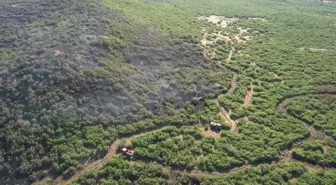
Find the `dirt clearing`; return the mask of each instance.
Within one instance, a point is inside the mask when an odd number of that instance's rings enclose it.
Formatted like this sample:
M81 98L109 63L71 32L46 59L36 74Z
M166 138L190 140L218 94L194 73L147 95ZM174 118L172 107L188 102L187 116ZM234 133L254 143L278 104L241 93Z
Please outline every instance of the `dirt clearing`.
M226 28L229 24L235 22L239 20L238 18L230 18L223 16L212 15L208 17L204 16L200 16L199 15L198 20L205 20L212 23L218 25L216 26L221 26L222 28Z
M211 130L210 128L207 130L204 129L204 127L200 127L200 130L201 132L204 137L212 137L218 140L221 138L220 133L221 132L216 132Z
M252 105L252 101L254 93L253 84L251 81L250 90L246 92L248 93L246 93L243 106L247 107L251 105Z
M64 180L62 176L59 177L54 180L50 183L49 184L58 185L65 185L70 184L76 181L79 177L87 172L92 170L99 169L106 165L110 160L118 155L117 151L119 146L121 143L121 139L125 139L126 143L130 144L132 140L132 139L143 136L143 135L153 133L157 131L158 130L152 130L154 131L150 131L134 135L130 137L126 138L118 138L111 144L108 152L103 159L100 159L88 164L83 169L79 171L69 179L65 180ZM48 183L47 182L51 180L49 177L45 177L47 178L43 179L39 182L34 183L33 185L39 185L48 184Z
M231 126L230 132L233 133L237 133L238 131L238 122L236 120L232 120L230 117L230 115L222 106L220 109L221 113L221 117L228 122Z
M266 19L262 18L247 18L250 20L259 21L263 22L268 21Z

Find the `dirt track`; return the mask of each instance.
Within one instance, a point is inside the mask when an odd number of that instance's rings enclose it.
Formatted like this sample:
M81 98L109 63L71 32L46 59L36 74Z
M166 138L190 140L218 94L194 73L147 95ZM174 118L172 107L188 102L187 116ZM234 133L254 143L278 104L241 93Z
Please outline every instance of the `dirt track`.
M251 81L250 89L251 90L247 91L245 97L243 106L247 107L251 105L252 104L252 100L254 93L254 87L252 82Z
M317 138L326 140L330 142L332 142L336 144L336 142L332 137L327 135L321 131L316 130L313 125L310 125L305 122L302 120L293 116L288 113L286 107L289 100L298 97L303 96L305 95L298 95L285 99L278 103L277 110L279 113L286 114L287 116L292 118L298 120L304 124L304 125L308 130L310 135L308 139L317 139ZM329 93L324 92L320 94L322 95L324 94L328 94ZM319 95L319 93L313 93L311 94ZM336 92L330 92L330 94L334 94Z
M305 140L310 139L314 139L318 138L321 139L325 139L330 142L332 142L336 144L336 142L332 137L328 136L322 132L317 130L312 126L299 119L294 117L291 115L287 113L286 108L287 102L288 100L303 95L298 95L293 97L284 100L278 103L277 110L280 113L286 114L287 116L297 120L301 121L304 125L309 131L310 138L305 139L297 142L293 144L292 145L289 149L282 151L280 154L279 160L271 162L271 163L268 162L255 165L246 164L242 166L233 168L225 172L206 172L198 170L193 170L189 172L183 171L184 174L188 176L193 176L198 177L203 175L218 176L227 176L237 172L243 171L248 169L252 167L264 164L278 164L290 162L301 162L303 161L298 161L292 157L292 150L300 146ZM335 168L327 167L323 167L319 165L315 165L305 162L306 168L310 171L314 171L323 169L324 170L335 170ZM223 115L228 115L224 108L221 108L221 112L223 109L224 111ZM330 94L335 94L336 92L331 92ZM327 94L329 93L320 93L323 94ZM317 94L319 93L314 93ZM232 127L231 130L233 129Z
M62 176L59 177L55 179L52 183L54 185L64 185L69 184L75 181L82 175L86 172L93 170L102 168L105 164L106 165L109 160L117 155L117 150L119 146L121 141L120 139L116 139L111 145L108 152L104 158L93 162L88 164L84 169L78 172L69 179L67 180L63 180ZM131 139L133 137L131 137L127 139Z
M229 113L222 107L220 109L221 115L223 119L230 123L231 127L230 132L233 133L237 133L238 131L238 122L236 120L232 120L230 117Z
M231 127L230 132L232 133L236 133L238 130L238 122L236 120L232 120L230 117L230 114L226 111L224 107L220 107L220 113L221 117L229 123L230 123ZM237 74L232 71L230 72L233 74L231 82L231 85L228 91L227 90L227 94L232 93L234 92L237 86ZM234 53L234 48L231 48L230 52L227 59L225 60L228 62L230 62L232 57L233 51ZM217 100L218 102L218 97ZM219 102L218 103L219 105Z
M110 160L117 155L117 150L120 144L121 139L116 139L111 145L108 153L104 158L91 163L82 170L78 172L68 180L62 180L62 177L59 177L50 184L57 185L66 185L76 181L78 177L91 170L98 169L102 168ZM225 172L206 172L198 170L186 171L182 171L174 170L177 172L181 172L189 176L211 175L216 176L226 176L239 171L243 171L254 166L249 164L245 164L244 166L238 167L233 168ZM290 149L283 151L281 154L280 160L269 163L261 163L263 164L284 163L286 162L297 161L291 157L291 151L301 143L303 142L301 140L300 142L293 144ZM279 103L277 109L279 113L283 113L292 118L297 119L287 113L286 108L288 98ZM314 137L318 131L314 127L307 125L309 124L303 123L309 130L311 137ZM156 130L149 131L126 138L122 138L128 142L137 137L156 131ZM317 165L313 165L306 163L306 166L312 169L320 169L321 167ZM44 181L39 182L34 184L40 184ZM322 168L325 169L335 169L333 168ZM329 138L331 136L325 136ZM302 120L298 120L302 122Z
M61 176L53 180L52 180L51 184L54 185L66 185L71 183L75 181L82 175L89 171L99 169L106 165L110 160L118 155L117 151L122 139L126 140L127 143L130 143L132 139L151 133L156 131L157 130L154 130L150 131L134 135L130 137L124 138L118 138L111 144L108 152L103 159L100 159L88 164L85 168L79 171L69 179L65 180ZM46 178L39 182L34 183L33 185L43 185L48 184L47 181L51 179Z
M118 138L111 145L108 152L104 158L93 162L87 165L83 170L79 171L68 180L63 180L62 176L55 179L50 183L53 185L66 185L76 181L79 177L87 172L95 169L99 169L106 165L108 161L117 156L117 150L121 142L121 138ZM233 168L225 172L205 172L197 170L193 170L189 172L185 171L178 171L185 173L190 176L211 175L215 175L220 176L229 175L235 172L242 171L252 167L251 165L247 164L240 167ZM282 157L279 161L275 161L272 163L282 163L291 161L295 161L291 156L291 150L297 145L293 144L292 148L282 152ZM238 129L236 121L230 119L228 112L222 107L220 109L221 115L225 117L232 125L231 132L236 132ZM283 113L292 118L297 119L287 113L286 108L286 104L287 99L286 99L279 103L277 108L278 112ZM232 71L230 72L233 74L231 82L231 86L227 93L232 93L235 91L237 84L237 75ZM135 135L126 138L122 138L129 142L133 139L140 136L157 131L155 130L150 131ZM315 128L308 125L308 124L304 123L309 130L311 136L314 136L317 132ZM232 48L226 61L230 61L234 50L234 48ZM45 182L48 180L47 178L39 182L35 183L35 185L42 184L49 184ZM230 70L221 65L219 66L224 69L231 71ZM204 58L208 59L207 52L205 54ZM251 90L253 94L253 86ZM270 164L268 163L262 163L265 164Z
M237 84L237 74L235 73L233 73L232 81L231 82L231 86L227 93L233 93L236 88Z

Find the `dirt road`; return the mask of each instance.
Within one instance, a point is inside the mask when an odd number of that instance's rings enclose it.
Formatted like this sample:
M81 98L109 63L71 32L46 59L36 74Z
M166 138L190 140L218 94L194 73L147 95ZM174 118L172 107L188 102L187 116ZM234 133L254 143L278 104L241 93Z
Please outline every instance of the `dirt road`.
M222 118L228 122L229 124L230 122L231 127L230 132L233 133L237 133L238 131L238 122L236 120L232 120L230 117L229 113L224 109L226 108L221 107L220 110Z
M102 168L104 166L113 158L117 156L117 150L121 142L121 139L125 139L127 143L132 141L131 140L137 137L154 132L160 128L156 128L155 130L150 131L135 135L125 138L119 138L114 141L111 145L108 152L103 159L100 159L91 163L84 167L84 169L79 171L69 179L64 181L62 177L55 178L57 179L52 180L51 185L67 185L71 183L76 181L79 177L89 171ZM240 167L231 169L226 172L211 172L213 173L198 171L199 170L194 170L190 172L184 172L194 176L204 175L229 175L232 173L245 170L251 167L251 165L247 164ZM222 107L220 109L221 114L231 125L231 132L237 132L238 128L237 121L231 119L227 111ZM237 75L232 71L230 72L233 74L231 82L231 86L227 93L232 93L235 91L237 84ZM286 112L286 99L279 103L277 109L279 112L284 113L293 118L298 119L293 117ZM277 162L286 162L293 159L289 157L291 156L291 150L285 150L283 156L287 156L286 160L281 160ZM304 123L309 130L311 136L315 136L317 132L315 128L308 125L308 124ZM232 48L226 61L229 62L231 58L235 48ZM35 185L42 184L49 184L44 182L49 179L46 179L39 182L34 183ZM207 51L205 54L204 58L208 59ZM253 95L253 87L251 87L252 95L250 93L249 97ZM225 69L231 71L225 68L224 66L220 65L221 68Z
M254 87L252 82L251 81L250 89L251 90L247 91L244 99L244 103L243 106L247 107L251 105L252 104L252 100L254 93Z
M154 130L134 135L130 137L124 138L118 138L111 144L108 152L103 159L100 159L88 164L83 169L79 171L69 179L65 180L64 180L62 176L59 177L53 180L52 180L51 184L54 185L66 185L71 184L71 183L76 181L79 177L89 171L99 169L106 165L110 160L118 155L117 151L122 139L123 139L128 143L130 143L132 139L151 133L158 131L156 129ZM39 182L34 183L33 185L43 185L48 184L47 180L51 180L47 178Z

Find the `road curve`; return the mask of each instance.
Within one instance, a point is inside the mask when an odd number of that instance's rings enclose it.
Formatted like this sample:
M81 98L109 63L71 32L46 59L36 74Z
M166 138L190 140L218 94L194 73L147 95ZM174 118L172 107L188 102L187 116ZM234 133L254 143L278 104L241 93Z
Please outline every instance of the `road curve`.
M310 140L311 139L314 138L318 138L327 140L330 144L330 142L334 144L336 147L336 142L334 138L315 128L314 125L311 125L300 119L288 113L286 108L289 100L299 97L303 96L312 95L324 95L328 94L332 95L336 94L336 92L331 91L329 92L314 92L310 94L300 94L292 96L291 96L288 98L281 100L277 105L277 111L280 113L292 118L293 119L298 120L303 123L304 126L308 129L310 137L309 135ZM323 138L320 138L321 137Z
M156 128L156 129L131 136L126 138L118 138L111 144L108 152L103 159L100 159L89 164L79 171L69 179L65 180L61 176L51 181L51 185L67 185L71 183L76 181L79 177L89 171L99 169L106 165L108 161L117 156L117 150L119 146L122 139L124 139L129 142L133 139L149 133L154 132L161 128ZM236 172L243 171L254 166L259 166L255 165L246 164L239 167L232 168L225 172L206 172L198 170L193 170L188 172L186 171L171 170L173 171L185 173L186 175L193 176L205 175L226 176ZM288 98L279 101L277 105L277 110L279 113L283 113L292 118L300 121L304 123L304 125L308 128L310 135L314 135L318 132L315 128L307 124L303 121L288 114L286 110L287 101L292 98L298 97L303 95L294 95ZM236 88L237 84L237 77L236 73L228 69L221 65L220 67L231 72L232 73L232 77L230 89L225 93L233 93ZM46 181L51 179L44 178L42 181L34 183L33 185L47 184ZM280 160L278 161L274 161L271 163L260 163L265 164L280 163L289 162L286 160ZM227 61L230 61L234 48L232 48L229 55ZM318 94L320 93L308 93L304 95L314 94ZM206 55L204 58L208 59L207 53L203 53ZM329 93L324 92L320 94L329 94ZM330 94L336 94L336 92L331 92ZM292 150L293 146L290 147Z
M281 154L286 153L290 155L286 157L280 157L280 159L276 161L270 162L261 163L256 165L247 164L237 167L230 169L224 172L210 172L198 170L193 170L189 171L185 170L181 171L182 170L172 170L172 172L179 172L185 175L190 176L226 176L231 175L234 173L244 171L250 168L265 164L278 164L297 161L291 157L291 151L302 143L305 139L301 141L293 144L289 149L282 152ZM119 146L121 138L115 140L110 147L108 154L102 159L91 163L82 170L66 181L62 180L61 181L62 177L57 178L52 184L55 185L66 185L71 183L75 181L82 175L86 172L95 169L99 169L106 165L109 160L117 155L116 151ZM305 96L303 95L299 95L286 99L285 99L278 103L277 110L280 113L286 114L288 116L301 122L306 126L310 133L310 137L314 137L317 133L321 134L321 131L316 130L314 127L309 125L303 121L287 113L286 107L288 100L300 96ZM129 142L133 139L153 132L161 128L156 128L158 129L131 136L127 138L122 138ZM322 167L318 165L313 165L308 163L304 163L311 168L322 168L328 170L334 170L335 168ZM324 136L330 139L330 136ZM317 93L311 93L314 94L319 94ZM326 94L325 92L321 94ZM230 91L226 92L229 93ZM332 94L334 93L329 93Z

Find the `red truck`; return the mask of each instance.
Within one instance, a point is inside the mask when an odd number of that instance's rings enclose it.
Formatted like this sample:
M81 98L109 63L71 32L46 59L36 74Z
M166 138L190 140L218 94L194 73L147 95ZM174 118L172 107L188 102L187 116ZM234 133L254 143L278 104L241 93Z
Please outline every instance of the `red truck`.
M132 158L135 152L134 150L130 150L126 148L122 148L121 151L122 154L131 158Z

